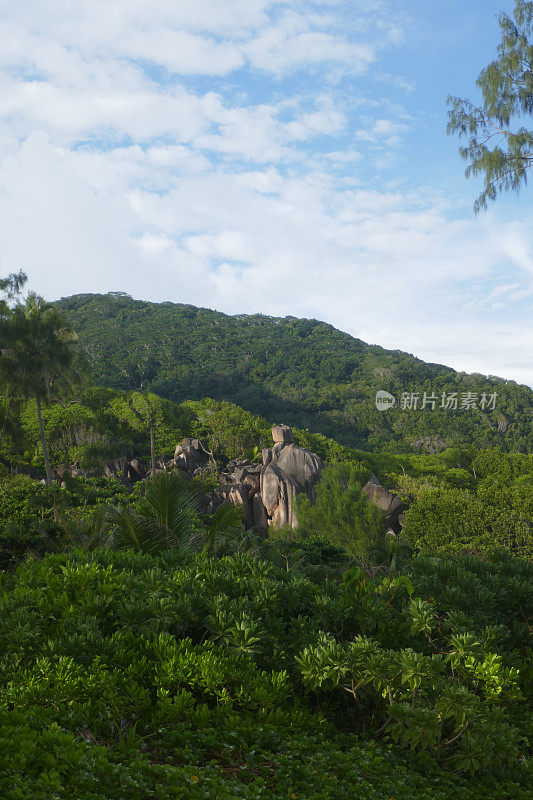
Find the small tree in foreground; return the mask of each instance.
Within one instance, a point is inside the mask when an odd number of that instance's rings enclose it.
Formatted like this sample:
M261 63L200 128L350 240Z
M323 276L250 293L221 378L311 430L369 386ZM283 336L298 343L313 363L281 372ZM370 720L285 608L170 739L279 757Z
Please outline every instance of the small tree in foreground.
M297 500L298 536L326 539L333 544L344 549L352 556L365 556L378 544L383 534L383 514L377 507L368 502L362 491L361 474L355 465L347 462L326 467L316 489L316 499L313 504L306 495L298 495Z

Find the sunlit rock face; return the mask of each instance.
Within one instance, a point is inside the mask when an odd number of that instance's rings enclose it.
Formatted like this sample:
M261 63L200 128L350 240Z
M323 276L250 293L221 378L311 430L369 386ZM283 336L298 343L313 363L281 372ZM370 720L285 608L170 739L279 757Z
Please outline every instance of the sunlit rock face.
M401 527L401 520L403 509L402 501L395 495L380 484L376 476L372 474L369 480L362 488L362 492L370 502L379 507L385 513L385 523L386 527L396 533Z
M263 450L263 467L260 478L260 496L268 518L268 524L278 527L288 525L294 528L298 525L293 500L297 494L305 493L310 499L314 499L314 488L320 477L324 465L320 457L293 444L292 430L283 424L272 427L274 446Z

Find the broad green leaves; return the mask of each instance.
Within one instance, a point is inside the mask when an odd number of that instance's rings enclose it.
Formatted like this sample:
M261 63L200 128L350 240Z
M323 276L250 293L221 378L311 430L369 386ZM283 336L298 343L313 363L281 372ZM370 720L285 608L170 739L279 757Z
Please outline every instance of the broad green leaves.
M69 800L73 795L98 800L201 798L205 800L285 800L293 795L316 800L380 800L445 800L458 795L465 800L513 800L524 792L525 724L525 637L531 636L520 612L530 613L526 595L518 589L532 580L530 565L509 559L493 562L417 558L407 574L368 578L355 568L344 583L334 580L317 585L296 574L244 555L215 558L174 549L157 556L131 550L99 550L90 553L74 552L20 565L16 573L0 575L0 795L11 800ZM370 615L381 607L386 611L371 625ZM461 776L477 773L470 782Z

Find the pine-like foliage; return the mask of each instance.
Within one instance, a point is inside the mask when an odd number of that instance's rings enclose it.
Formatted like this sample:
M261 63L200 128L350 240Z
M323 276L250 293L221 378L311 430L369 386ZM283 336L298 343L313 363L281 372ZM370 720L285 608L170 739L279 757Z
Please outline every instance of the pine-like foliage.
M484 175L484 188L474 205L476 213L487 207L487 200L494 200L499 192L516 191L527 182L527 171L533 164L533 131L522 124L533 112L533 1L516 0L513 18L502 12L498 17L502 36L498 49L498 57L482 71L477 81L477 87L481 90L483 101L482 106L476 106L468 100L450 96L447 101L450 106L448 132L469 138L467 145L460 148L460 155L469 162L466 171L466 177ZM514 120L519 126L512 130L510 126Z
M351 463L347 462L326 467L316 489L316 500L312 503L304 493L296 497L298 525L296 536L304 538L325 538L334 545L344 548L350 555L365 557L377 546L384 533L383 516L377 507L369 503L361 491L363 470Z

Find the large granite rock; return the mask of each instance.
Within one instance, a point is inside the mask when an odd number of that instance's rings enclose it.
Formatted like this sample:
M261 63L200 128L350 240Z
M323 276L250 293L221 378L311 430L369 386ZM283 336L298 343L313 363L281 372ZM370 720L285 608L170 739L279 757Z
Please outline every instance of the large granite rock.
M286 425L282 424L273 426L271 432L274 443L285 443L283 444L293 443L293 438L292 429Z
M263 465L265 466L273 461L276 461L278 457L280 452L286 445L282 442L276 442L273 447L263 449L262 452Z
M401 526L399 522L399 516L403 510L403 506L401 501L398 497L381 485L375 475L371 474L369 481L362 487L362 492L370 502L379 507L385 513L385 522L386 528L390 528L397 532Z
M238 506L242 509L244 521L247 529L253 528L254 522L254 517L249 495L248 487L243 484L229 484L215 490L217 495L223 501L231 503Z
M281 449L277 450L273 453L273 462L296 481L309 494L319 479L323 467L323 463L317 455L309 452L293 444L289 444Z
M298 526L294 508L293 498L304 489L296 480L286 473L274 462L264 467L261 477L260 489L262 502L267 512L269 524L278 527L289 525L294 528Z
M200 440L185 437L180 444L176 446L174 457L174 464L179 468L183 469L188 472L193 473L197 469L206 465L209 460L210 455Z
M146 464L139 458L133 458L126 466L127 476L129 480L133 483L143 479L146 475L147 471Z
M114 460L105 462L103 468L105 477L112 478L127 477L127 460L125 456L114 459Z
M253 520L253 529L259 533L266 534L268 529L268 519L267 512L263 504L261 497L259 493L254 493L251 499L252 500Z
M260 496L267 515L268 524L277 527L288 525L295 528L298 524L293 501L297 494L304 493L314 500L314 488L320 477L324 462L316 455L298 447L292 443L292 430L286 426L282 425L272 428L274 447L263 449L263 466L260 477Z

